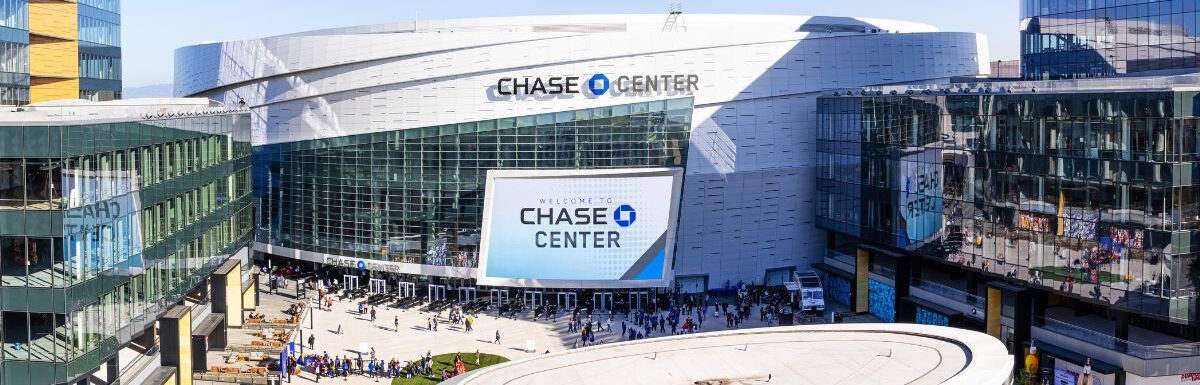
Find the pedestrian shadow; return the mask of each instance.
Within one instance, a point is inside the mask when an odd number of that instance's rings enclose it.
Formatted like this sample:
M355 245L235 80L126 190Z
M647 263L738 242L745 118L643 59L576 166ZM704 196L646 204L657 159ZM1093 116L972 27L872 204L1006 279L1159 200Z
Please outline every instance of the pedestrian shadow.
M410 329L418 331L433 331L426 328L424 328L417 326L411 326Z
M493 341L485 340L481 339L476 339L477 342L485 343L489 343L490 344L495 342Z
M297 299L297 296L294 294L290 294L283 292L279 292L277 293L273 293L273 295L277 295L283 297L291 299Z
M382 330L395 332L399 330L395 328L389 328L385 326L377 325L374 326L378 329L382 329Z

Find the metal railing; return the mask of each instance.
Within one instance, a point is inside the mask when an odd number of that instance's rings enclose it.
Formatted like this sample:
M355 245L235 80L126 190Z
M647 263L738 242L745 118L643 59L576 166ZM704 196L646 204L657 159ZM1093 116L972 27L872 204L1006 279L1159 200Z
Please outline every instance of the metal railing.
M825 258L839 263L842 263L852 268L856 266L856 257L848 254L829 249L825 249Z
M1039 326L1044 329L1111 350L1122 351L1128 355L1143 359L1156 359L1186 357L1200 356L1200 343L1190 343L1159 345L1144 345L1122 339L1100 332L1048 317L1035 317L1035 320L1041 322Z
M875 273L887 278L895 279L896 275L895 269L893 268L881 265L870 265L869 269L871 273Z
M912 279L913 286L934 294L940 296L954 300L961 303L968 304L973 310L968 316L979 319L983 319L986 309L987 301L985 297L975 295L941 283L919 279Z

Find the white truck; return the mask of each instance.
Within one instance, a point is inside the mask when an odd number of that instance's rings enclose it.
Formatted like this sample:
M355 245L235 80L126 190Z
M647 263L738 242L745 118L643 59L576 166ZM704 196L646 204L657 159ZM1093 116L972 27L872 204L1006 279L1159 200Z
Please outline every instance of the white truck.
M798 298L797 302L801 312L823 312L825 308L825 301L822 282L820 276L810 270L805 272L794 272L793 274Z

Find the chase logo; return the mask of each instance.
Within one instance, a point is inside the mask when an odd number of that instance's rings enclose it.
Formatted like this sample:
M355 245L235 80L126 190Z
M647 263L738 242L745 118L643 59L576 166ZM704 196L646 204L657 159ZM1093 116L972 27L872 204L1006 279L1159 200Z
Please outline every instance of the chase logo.
M593 95L600 96L606 93L610 87L610 81L606 75L598 73L594 75L587 81L586 85Z
M634 223L636 219L636 212L629 204L622 204L613 211L613 221L621 227L628 227Z

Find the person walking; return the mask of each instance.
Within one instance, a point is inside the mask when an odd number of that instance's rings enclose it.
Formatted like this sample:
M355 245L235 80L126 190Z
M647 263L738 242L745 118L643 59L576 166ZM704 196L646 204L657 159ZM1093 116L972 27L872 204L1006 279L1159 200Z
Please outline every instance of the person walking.
M399 329L398 322L398 316L394 316L394 327L393 331L396 332L398 332L398 327Z
M308 339L309 350L314 349L314 343L315 339L313 334L310 334L310 335Z
M499 330L497 329L495 333L495 339L494 343L497 344L499 344L501 338Z

